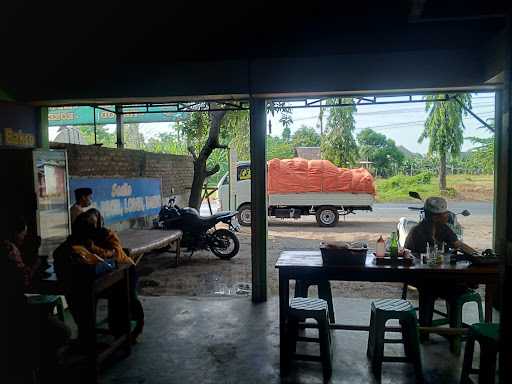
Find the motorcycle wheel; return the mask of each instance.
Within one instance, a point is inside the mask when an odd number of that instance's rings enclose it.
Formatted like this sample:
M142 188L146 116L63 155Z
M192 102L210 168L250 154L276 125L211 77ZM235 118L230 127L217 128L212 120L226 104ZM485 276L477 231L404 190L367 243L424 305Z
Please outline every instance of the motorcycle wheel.
M212 238L209 246L211 250L215 255L221 259L226 260L233 258L239 251L240 245L239 241L237 237L232 231L225 229L219 229L211 234Z

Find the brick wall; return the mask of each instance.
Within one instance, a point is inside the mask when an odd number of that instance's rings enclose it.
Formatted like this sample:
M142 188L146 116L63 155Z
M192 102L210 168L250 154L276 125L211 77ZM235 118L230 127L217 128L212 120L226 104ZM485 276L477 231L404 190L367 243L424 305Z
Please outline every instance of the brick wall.
M52 148L62 148L67 149L69 174L72 177L116 177L129 178L140 177L161 178L162 184L162 197L167 198L172 195L170 188L174 188L174 194L177 195L178 204L186 205L190 191L193 175L193 165L191 156L150 153L138 150L105 148L99 147L68 144L52 143Z

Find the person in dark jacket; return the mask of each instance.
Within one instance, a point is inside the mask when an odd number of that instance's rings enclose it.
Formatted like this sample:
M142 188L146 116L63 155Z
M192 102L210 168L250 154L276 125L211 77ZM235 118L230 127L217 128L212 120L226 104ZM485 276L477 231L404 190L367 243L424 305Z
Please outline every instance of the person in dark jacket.
M57 350L66 343L70 336L70 330L66 325L51 315L46 306L28 304L27 299L24 293L30 285L34 272L24 264L21 250L27 235L27 227L25 221L20 216L13 219L7 220L1 224L0 258L5 266L2 270L4 274L3 278L7 286L7 326L6 330L7 360L9 383L24 382L36 373L41 383L55 382L57 365Z

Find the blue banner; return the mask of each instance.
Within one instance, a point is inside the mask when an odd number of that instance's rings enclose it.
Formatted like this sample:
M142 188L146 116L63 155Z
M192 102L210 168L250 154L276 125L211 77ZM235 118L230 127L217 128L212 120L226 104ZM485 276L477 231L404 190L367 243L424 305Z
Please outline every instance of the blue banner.
M75 178L73 177L69 180L71 200L74 200L74 189L87 187L92 189L93 193L92 199L93 201L92 207L96 208L101 212L106 225L140 217L158 215L161 205L161 183L160 179L150 178L132 178L128 179L118 178Z

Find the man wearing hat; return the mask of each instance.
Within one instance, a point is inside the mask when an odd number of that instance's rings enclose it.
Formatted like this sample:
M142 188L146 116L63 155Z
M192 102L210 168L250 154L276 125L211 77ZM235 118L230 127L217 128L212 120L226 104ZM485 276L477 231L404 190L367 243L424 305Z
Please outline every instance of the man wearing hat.
M425 216L423 220L411 230L406 239L404 247L410 250L414 253L426 253L426 244L429 243L431 250L436 245L444 243L450 248L455 249L459 249L467 253L472 254L476 252L473 248L462 242L448 225L449 213L446 200L441 197L429 197L424 204L424 208Z

